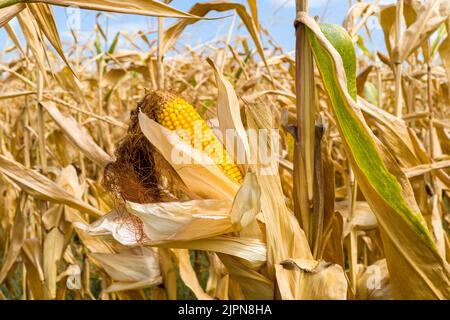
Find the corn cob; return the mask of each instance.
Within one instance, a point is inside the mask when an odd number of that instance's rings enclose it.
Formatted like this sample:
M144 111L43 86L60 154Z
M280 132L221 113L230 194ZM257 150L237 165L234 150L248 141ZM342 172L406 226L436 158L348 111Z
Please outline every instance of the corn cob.
M155 121L170 130L177 131L182 139L189 143L195 148L205 153L214 160L214 161L230 179L238 183L242 183L243 177L241 171L233 161L221 143L208 125L197 112L194 107L187 102L182 98L170 93L159 91L153 91L150 98L152 109L152 115ZM199 139L193 134L197 134L201 132L201 141L196 141Z

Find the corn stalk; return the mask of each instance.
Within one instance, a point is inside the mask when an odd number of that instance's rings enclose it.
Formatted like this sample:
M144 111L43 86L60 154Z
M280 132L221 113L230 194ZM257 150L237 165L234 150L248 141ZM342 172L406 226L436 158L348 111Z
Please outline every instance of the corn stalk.
M397 117L402 117L403 107L402 83L403 73L403 64L402 66L403 61L394 61L395 69L395 113ZM404 4L403 0L398 0L397 3L396 13L395 32L396 47L399 48L401 41L402 26L403 16Z
M313 201L314 156L315 118L315 93L313 56L306 37L306 28L301 24L296 24L296 82L297 110L297 134L295 146L294 167L294 212L309 240L312 244L312 233L310 229L310 215L312 211ZM297 0L296 5L297 13L308 12L308 0Z

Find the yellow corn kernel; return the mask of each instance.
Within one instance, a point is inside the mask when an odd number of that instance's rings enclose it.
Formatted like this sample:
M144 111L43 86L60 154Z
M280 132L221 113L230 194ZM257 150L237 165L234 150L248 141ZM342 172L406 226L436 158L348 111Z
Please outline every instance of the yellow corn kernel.
M201 117L192 105L188 103L183 99L174 95L160 91L156 91L151 94L156 96L152 100L156 102L153 115L156 121L163 126L171 130L184 130L189 133L191 145L204 152L209 155L228 177L236 182L241 183L243 179L241 171L233 161L205 121ZM195 141L194 135L201 133L202 141ZM182 139L188 142L189 138L184 135Z

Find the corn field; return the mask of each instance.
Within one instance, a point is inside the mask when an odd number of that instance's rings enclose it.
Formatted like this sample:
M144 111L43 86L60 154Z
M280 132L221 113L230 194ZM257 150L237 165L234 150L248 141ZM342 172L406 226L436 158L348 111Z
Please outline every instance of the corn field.
M7 38L0 54L0 299L162 300L166 299L273 300L333 300L450 299L450 0L341 1L348 9L342 25L328 24L324 18L310 16L311 1L296 0L296 17L287 31L295 35L295 53L286 52L257 17L266 0L192 2L191 10L181 11L171 1L133 0L0 0L0 26ZM97 11L97 21L89 37L79 37L76 30L70 30L71 43L63 43L54 12L55 6ZM233 36L231 30L213 41L195 47L178 41L190 25L231 17L246 36ZM128 33L125 26L110 40L103 17L129 14L156 17L156 29ZM368 48L365 42L372 35L367 21L375 21L384 38L377 49Z

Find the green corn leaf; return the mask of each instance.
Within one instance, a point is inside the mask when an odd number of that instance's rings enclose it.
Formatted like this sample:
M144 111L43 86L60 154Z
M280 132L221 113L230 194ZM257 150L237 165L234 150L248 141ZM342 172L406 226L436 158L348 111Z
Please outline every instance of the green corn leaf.
M115 52L118 42L120 34L120 32L117 32L108 51L109 54L113 54Z
M321 24L320 28L326 38L330 41L333 46L343 58L344 68L346 75L347 85L347 89L352 98L356 101L357 96L356 73L356 53L351 39L346 30L336 25L330 24Z

